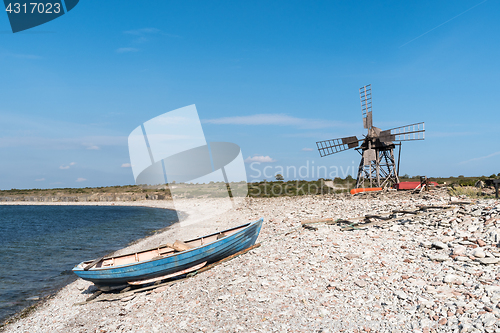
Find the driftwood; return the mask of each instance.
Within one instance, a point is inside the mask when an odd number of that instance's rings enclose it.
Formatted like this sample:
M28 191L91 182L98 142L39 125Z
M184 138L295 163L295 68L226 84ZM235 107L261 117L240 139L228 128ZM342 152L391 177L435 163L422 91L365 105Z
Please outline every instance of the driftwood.
M131 286L127 286L129 287L126 287L120 291L120 293L124 293L129 291L133 288Z
M399 210L395 210L389 213L385 213L378 215L368 215L345 219L323 218L324 219L311 220L302 222L302 227L312 230L315 230L309 225L312 224L320 223L333 224L337 224L344 223L349 225L341 227L344 231L356 229L360 227L366 227L399 220L402 218L395 215L398 214L410 214L416 216L423 216L439 212L447 211L456 208L456 206L423 206L414 211ZM438 209L441 211L428 211L432 209ZM381 220L369 222L373 219ZM364 223L360 223L360 221L367 221Z
M363 223L353 223L347 226L343 227L343 230L347 231L356 229L361 228L378 225L391 222L397 221L402 219L402 217L394 217L389 219L385 218L378 221L369 222ZM456 208L457 207L453 206L444 209L440 207L423 207L426 211L416 212L412 214L415 216L424 216L447 211L452 210ZM427 211L427 210L432 208L439 209L441 209L438 211ZM380 217L374 216L370 217L371 218L378 218Z
M99 290L93 294L89 297L87 298L85 302L89 302L95 299L103 293L103 292Z
M190 276L193 276L199 273L203 272L212 268L226 261L228 261L253 249L260 247L262 245L259 243L256 244L248 248L238 252L221 260L204 267L197 271L191 274L193 275Z
M311 224L319 223L330 222L334 221L334 219L332 218L323 218L325 219L320 219L304 221L303 220L302 225Z

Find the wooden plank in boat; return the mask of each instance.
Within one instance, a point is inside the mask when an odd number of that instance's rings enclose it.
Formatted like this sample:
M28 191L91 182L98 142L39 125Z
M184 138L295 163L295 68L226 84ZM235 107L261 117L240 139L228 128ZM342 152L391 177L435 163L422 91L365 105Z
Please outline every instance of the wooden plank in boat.
M98 264L100 262L104 260L104 257L100 257L102 258L99 258L93 261L86 266L84 267L84 271L86 271Z

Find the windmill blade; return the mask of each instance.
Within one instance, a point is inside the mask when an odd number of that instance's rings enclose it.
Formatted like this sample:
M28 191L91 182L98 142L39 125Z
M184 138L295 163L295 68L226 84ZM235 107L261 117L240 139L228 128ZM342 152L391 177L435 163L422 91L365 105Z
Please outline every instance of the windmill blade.
M356 136L350 136L352 137L347 137L336 139L322 141L316 142L317 146L319 152L321 157L327 156L336 153L353 148L357 147L359 141Z
M369 84L359 89L360 95L361 107L362 111L363 121L364 128L369 129L371 129L373 125L372 124L372 113L371 90L371 84Z
M380 140L384 142L393 141L404 141L421 140L425 140L425 122L420 122L422 123L418 123L399 127L387 130L381 132L379 136Z

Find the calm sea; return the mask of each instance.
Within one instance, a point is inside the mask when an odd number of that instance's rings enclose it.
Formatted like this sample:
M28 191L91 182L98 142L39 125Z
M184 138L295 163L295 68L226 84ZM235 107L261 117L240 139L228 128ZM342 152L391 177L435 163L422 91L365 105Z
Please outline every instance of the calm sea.
M153 231L164 228L177 221L177 214L170 210L140 207L100 206L0 206L0 322L21 309L34 303L36 298L41 298L77 278L71 271L74 266L82 261L99 257L124 247L133 241L151 234Z

